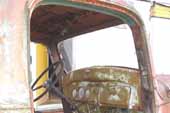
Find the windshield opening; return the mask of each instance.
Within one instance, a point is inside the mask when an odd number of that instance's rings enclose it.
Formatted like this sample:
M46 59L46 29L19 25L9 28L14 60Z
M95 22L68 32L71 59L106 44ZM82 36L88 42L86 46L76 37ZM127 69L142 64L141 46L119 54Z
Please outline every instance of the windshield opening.
M136 53L132 34L131 30L127 24L123 24L116 26L107 28L93 32L77 36L63 41L58 44L58 48L60 55L64 61L64 65L65 69L66 72L70 72L79 69L95 66L117 66L133 68L138 69L138 65Z

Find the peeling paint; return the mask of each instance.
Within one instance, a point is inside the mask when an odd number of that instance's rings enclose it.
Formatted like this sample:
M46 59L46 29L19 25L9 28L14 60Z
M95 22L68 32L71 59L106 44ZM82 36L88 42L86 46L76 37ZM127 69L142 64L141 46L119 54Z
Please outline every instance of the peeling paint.
M97 72L96 74L98 78L103 79L108 79L117 81L121 81L127 83L128 83L129 79L129 75L124 74L126 73L117 72L109 73L105 73Z
M0 90L0 113L31 113L32 109L30 97L30 88L29 90L27 75L28 77L28 44L28 38L26 18L23 17L26 15L25 13L26 0L21 0L19 3L18 0L0 0L0 81L1 85Z
M75 98L77 94L77 92L75 88L72 92L72 97Z
M139 72L135 70L122 68L110 67L91 67L93 68L88 68L88 75L86 69L87 68L78 70L72 72L63 78L63 87L64 95L71 99L74 104L74 102L78 102L82 104L82 111L86 110L86 108L83 108L83 104L88 104L104 106L113 107L126 108L133 109L137 108L141 106L140 95L140 83Z

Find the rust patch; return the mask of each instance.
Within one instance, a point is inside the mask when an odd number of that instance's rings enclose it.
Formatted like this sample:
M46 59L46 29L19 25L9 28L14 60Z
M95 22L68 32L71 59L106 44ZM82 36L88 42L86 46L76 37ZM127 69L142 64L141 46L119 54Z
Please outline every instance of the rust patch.
M74 102L78 102L93 105L94 103L106 108L105 110L109 107L127 108L131 109L138 110L142 107L141 104L141 83L140 78L139 71L133 69L117 67L91 67L93 68L89 68L77 70L72 72L63 78L63 84L64 94L68 97ZM82 111L86 109L86 105L82 104L82 110L80 109Z

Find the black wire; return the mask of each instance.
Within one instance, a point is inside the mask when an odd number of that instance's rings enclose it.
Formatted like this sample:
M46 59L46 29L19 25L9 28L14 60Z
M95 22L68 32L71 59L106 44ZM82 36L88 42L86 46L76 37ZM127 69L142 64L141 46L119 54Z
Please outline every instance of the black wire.
M40 86L35 87L37 88L31 89L34 91L39 89L44 88L44 85L40 85Z
M34 102L38 100L44 96L48 91L48 89L46 89L43 93L34 99Z
M42 72L38 77L33 84L32 83L31 89L34 89L35 86L39 80L43 77L45 73L51 69L56 65L57 65L56 68L61 62L62 61L59 61L55 62L55 63L51 65Z
M32 91L38 90L38 89L42 88L46 88L46 90L44 92L34 99L34 102L38 100L44 96L48 91L52 89L52 85L56 85L55 84L53 84L57 82L52 83L54 82L52 82L52 81L55 76L56 69L58 68L59 64L61 64L61 69L63 65L62 66L62 61L60 61L62 60L58 61L51 65L42 72L35 81L31 87ZM52 68L53 70L52 74L49 80L47 80L41 85L35 88L34 88L39 80L44 76L47 71L51 70ZM62 68L59 73L56 74L58 75L62 72Z

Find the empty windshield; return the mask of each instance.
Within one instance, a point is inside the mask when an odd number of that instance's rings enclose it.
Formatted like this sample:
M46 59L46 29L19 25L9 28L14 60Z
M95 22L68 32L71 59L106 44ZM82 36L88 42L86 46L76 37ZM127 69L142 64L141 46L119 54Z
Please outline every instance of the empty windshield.
M137 58L136 55L133 38L132 33L128 25L124 24L122 25L121 25L104 29L89 33L78 36L71 39L65 40L59 43L58 47L60 54L64 61L64 64L66 72L68 72L79 69L87 67L96 66L121 66L125 67L138 68Z

